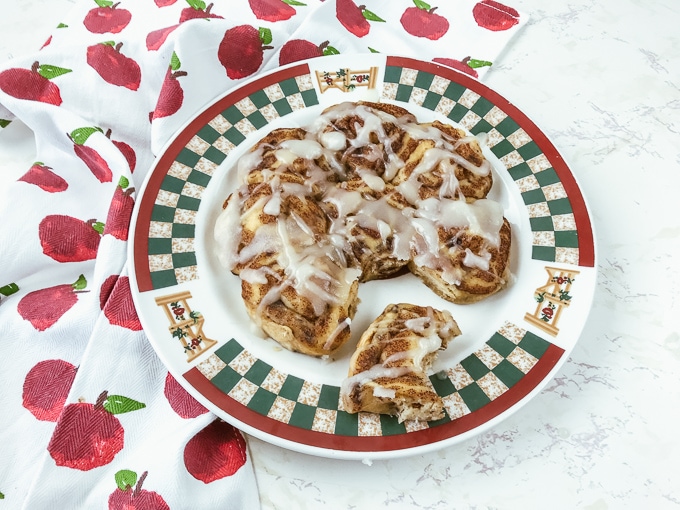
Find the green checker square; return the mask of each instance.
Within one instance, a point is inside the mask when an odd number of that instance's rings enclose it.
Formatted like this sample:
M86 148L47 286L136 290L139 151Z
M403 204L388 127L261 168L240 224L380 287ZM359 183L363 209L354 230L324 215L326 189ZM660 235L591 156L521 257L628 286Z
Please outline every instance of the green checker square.
M241 379L241 376L234 370L231 367L227 366L219 372L209 381L213 384L224 393L229 393L238 383Z
M245 140L245 135L239 131L236 127L232 127L225 132L223 136L235 145L239 145L241 143Z
M410 99L413 88L414 87L406 85L400 84L397 87L397 91L395 97L396 100L408 103Z
M380 418L382 434L384 436L403 434L407 432L406 428L404 423L399 423L398 418L394 416L380 414Z
M212 144L221 136L219 132L216 131L213 127L207 124L197 132L197 136L206 142Z
M358 414L351 414L344 411L337 411L334 433L337 435L354 437L358 436Z
M542 154L542 151L538 145L533 141L531 141L517 149L518 153L525 159L523 160L529 160L538 156Z
M465 87L455 82L451 81L442 95L450 100L458 101L467 89Z
M426 72L420 71L417 75L413 86L423 89L428 90L434 79L434 75Z
M195 253L191 252L185 252L183 253L178 253L172 254L173 268L189 267L197 265Z
M505 359L493 369L493 373L509 388L513 386L524 376L523 372L506 359Z
M484 392L475 382L461 389L458 393L468 408L473 412L482 407L490 402L489 397Z
M567 197L559 199L550 201L549 200L548 205L549 209L552 215L556 215L569 214L573 212L573 210L569 201Z
M191 224L187 224L175 223L172 228L172 238L195 238L195 225Z
M507 155L513 152L515 149L514 147L508 140L504 139L492 147L491 148L492 151L498 158L502 158Z
M436 374L432 374L429 378L437 394L441 396L447 396L455 392L456 389L451 380L447 376L442 377Z
M456 103L449 113L447 117L456 122L460 122L463 118L469 111L466 107L461 104Z
M445 411L445 416L442 418L438 420L433 420L428 422L429 426L429 428L431 428L447 423L451 422L451 419Z
M484 117L495 105L484 97L480 97L475 103L470 110L472 111L481 117Z
M292 108L287 100L284 98L274 101L272 104L280 117L282 117L293 112Z
M463 359L460 363L461 365L475 381L478 380L488 373L490 370L478 357L473 354Z
M247 117L248 119L253 125L256 129L260 129L269 123L263 115L261 111L257 110Z
M555 231L555 243L556 247L569 248L578 248L579 244L577 231Z
M327 385L322 385L317 406L317 407L325 409L333 410L337 410L340 396L340 387Z
M481 118L474 126L469 129L472 134L487 133L494 127L485 120Z
M233 105L222 112L222 116L231 124L235 124L243 119L244 117L243 113L234 105Z
M234 359L244 350L242 346L237 342L233 338L231 340L216 350L215 353L225 364L229 363Z
M319 101L316 92L313 90L307 90L300 93L304 103L307 107L313 106L319 104Z
M262 89L248 96L253 103L258 109L263 107L271 103L270 99L267 95Z
M170 254L172 251L172 239L168 238L148 238L148 255Z
M166 175L160 185L160 189L170 192L180 194L185 184L185 181L178 178L170 175Z
M300 92L297 82L294 78L289 78L278 83L283 93L287 96L296 94Z
M433 92L429 91L426 95L422 105L425 108L430 110L435 111L439 104L442 96Z
M152 283L154 289L158 289L172 286L177 285L177 280L175 275L174 270L164 270L160 271L150 272Z
M542 217L530 218L531 229L533 232L552 231L554 230L554 226L553 221L551 216Z
M204 158L218 165L222 163L226 159L226 155L218 149L212 146L207 149L203 155Z
M506 117L506 118L496 125L495 129L502 135L505 137L507 137L519 130L520 126L510 117Z
M556 251L554 247L540 246L532 246L532 259L546 261L550 262L554 262L556 257Z
M540 359L543 355L550 345L551 344L547 341L529 331L527 331L522 339L518 345L524 350L530 354L538 359Z
M305 404L297 403L289 420L289 425L296 426L305 429L311 429L313 424L316 408Z
M541 188L521 193L524 203L528 205L533 204L545 202L546 198Z
M176 161L189 167L192 168L197 164L201 156L193 152L186 148L183 148L177 156Z
M298 397L303 386L304 380L294 376L288 375L279 392L279 395L292 401L296 401Z
M384 82L389 83L399 83L402 71L401 67L390 66L386 66L384 76Z
M537 180L541 186L546 186L554 184L561 181L559 177L553 168L549 168L542 171L536 173L535 176Z
M518 180L526 177L532 174L532 170L527 163L521 163L508 170L508 172L513 179L514 180Z
M270 410L276 399L276 395L262 388L258 388L258 389L248 403L247 407L257 412L262 415L267 415Z
M515 344L503 336L499 333L494 333L491 338L487 341L487 345L488 345L502 356L505 358L516 348Z
M175 212L175 208L161 205L158 204L154 204L151 215L151 221L167 223L172 223L174 219Z
M200 171L193 169L187 178L187 182L201 186L206 187L209 183L211 179L211 176Z
M249 381L253 383L258 386L260 386L272 369L272 367L266 363L258 359L245 374L244 377Z
M177 209L181 209L193 211L198 211L199 205L200 207L201 200L196 198L184 195L180 195L177 204Z

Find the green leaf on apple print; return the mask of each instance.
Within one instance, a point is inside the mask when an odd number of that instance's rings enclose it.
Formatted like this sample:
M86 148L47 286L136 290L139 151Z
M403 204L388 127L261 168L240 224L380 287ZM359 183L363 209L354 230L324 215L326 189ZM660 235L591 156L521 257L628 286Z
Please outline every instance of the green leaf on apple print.
M206 9L206 5L204 1L202 0L186 0L189 5L189 6L197 10L201 10L201 11Z
M87 286L87 281L83 274L81 274L77 280L70 286L76 291L80 290L84 290Z
M306 6L306 4L295 0L281 0L285 3L292 6Z
M120 490L125 491L132 487L136 486L137 480L137 473L130 470L125 469L119 471L114 475L115 479L117 485Z
M474 59L470 59L466 62L469 67L473 68L479 68L483 67L492 66L492 62L483 60Z
M57 27L57 29L64 28L68 28L68 25L61 22L57 25L56 29Z
M260 40L264 45L268 45L272 43L273 39L271 30L268 28L263 27L259 27L258 31Z
M334 47L329 45L329 46L324 47L323 51L323 55L325 56L330 55L336 55L340 54L339 50L338 50Z
M173 51L170 62L170 68L174 71L178 71L181 67L181 62L179 58L175 52Z
M95 0L95 3L100 7L109 7L113 6L114 2L111 0Z
M78 145L83 145L92 134L96 132L103 132L102 128L96 127L84 127L80 128L77 128L70 133L70 137L73 142Z
M0 294L6 297L11 295L19 291L20 290L17 284L15 283L10 283L1 287L0 288Z
M101 222L93 222L91 226L95 231L102 235L103 235L104 230L105 226L105 223Z
M124 396L118 395L108 395L105 402L103 404L104 408L111 414L121 414L138 410L147 407L144 403L139 402Z
M429 11L431 8L430 4L427 3L421 0L413 0L415 6L421 9Z
M381 22L385 22L385 20L381 18L376 14L371 11L364 9L362 12L364 18L369 21Z
M3 493L1 491L0 493L0 500L4 499L5 497Z
M379 53L381 52L371 47L368 47L369 51L372 53Z
M130 184L129 179L124 176L121 176L118 182L118 186L122 189L126 189L129 185Z
M5 128L13 121L5 119L0 119L0 128Z
M41 76L49 80L68 73L72 72L72 69L63 68L47 64L43 64L39 66L37 71Z

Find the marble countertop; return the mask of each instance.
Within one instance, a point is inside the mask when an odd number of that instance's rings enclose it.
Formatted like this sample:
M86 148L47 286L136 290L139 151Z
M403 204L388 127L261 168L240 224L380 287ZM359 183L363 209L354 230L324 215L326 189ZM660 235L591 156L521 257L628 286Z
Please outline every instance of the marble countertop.
M637 1L631 0L573 0L567 3L532 0L515 0L513 5L532 17L484 80L523 110L552 140L571 167L589 204L596 234L599 282L592 310L580 340L559 372L541 393L518 412L485 433L440 451L398 460L376 461L371 464L315 458L276 447L250 437L250 442L263 509L410 508L434 510L456 508L494 509L543 507L573 509L680 508L680 488L675 477L680 467L680 443L677 432L677 405L680 401L680 331L678 325L680 286L680 203L675 196L680 188L680 5L676 0ZM72 0L57 0L47 3L34 0L4 5L0 25L0 57L1 61L39 47ZM18 157L30 162L30 147L15 146L11 152L6 144L0 147L2 169Z

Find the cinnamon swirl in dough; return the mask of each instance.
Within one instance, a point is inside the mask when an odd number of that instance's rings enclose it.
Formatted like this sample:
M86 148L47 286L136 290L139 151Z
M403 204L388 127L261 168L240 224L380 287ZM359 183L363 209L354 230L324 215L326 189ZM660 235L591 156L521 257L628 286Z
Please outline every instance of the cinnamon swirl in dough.
M432 386L427 374L439 351L444 350L452 339L461 334L455 321L449 312L408 304L390 304L362 336L350 362L349 372L341 387L341 396L344 410L351 413L366 412L396 415L400 422L407 420L431 421L444 418L444 408L442 400Z
M316 356L332 355L350 336L350 325L358 305L357 290L360 282L385 278L407 267L438 295L455 303L472 303L503 289L507 281L511 231L500 204L486 198L493 182L490 164L484 157L477 139L460 129L439 122L421 123L408 111L390 103L341 103L329 108L307 127L276 129L261 139L238 163L239 187L227 200L214 229L218 257L224 267L241 277L242 297L249 315L265 332L288 349Z

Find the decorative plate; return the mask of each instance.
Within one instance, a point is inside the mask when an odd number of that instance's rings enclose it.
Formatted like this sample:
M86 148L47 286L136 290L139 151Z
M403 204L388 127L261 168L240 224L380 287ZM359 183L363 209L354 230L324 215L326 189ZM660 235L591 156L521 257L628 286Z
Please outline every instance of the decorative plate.
M594 235L588 210L575 178L554 146L536 125L514 105L472 77L432 62L376 54L327 56L280 68L245 84L214 101L173 138L156 161L137 200L130 253L133 262L132 291L142 324L155 350L177 380L208 409L245 432L273 444L314 455L352 459L392 458L428 451L462 441L498 423L534 397L562 365L581 334L592 303L596 282ZM212 227L224 200L236 186L235 161L269 130L285 126L304 126L329 105L362 99L397 103L409 109L421 121L440 120L460 126L486 139L485 153L494 166L495 185L489 197L501 203L514 231L511 258L512 282L506 290L474 305L454 305L440 299L412 275L362 284L359 293L361 302L352 327L356 338L389 303L403 301L449 309L463 332L439 357L430 380L445 402L446 418L433 422L399 422L394 417L368 413L350 414L343 410L338 394L355 342L354 338L330 361L289 352L253 329L240 296L240 279L220 267L213 253Z

